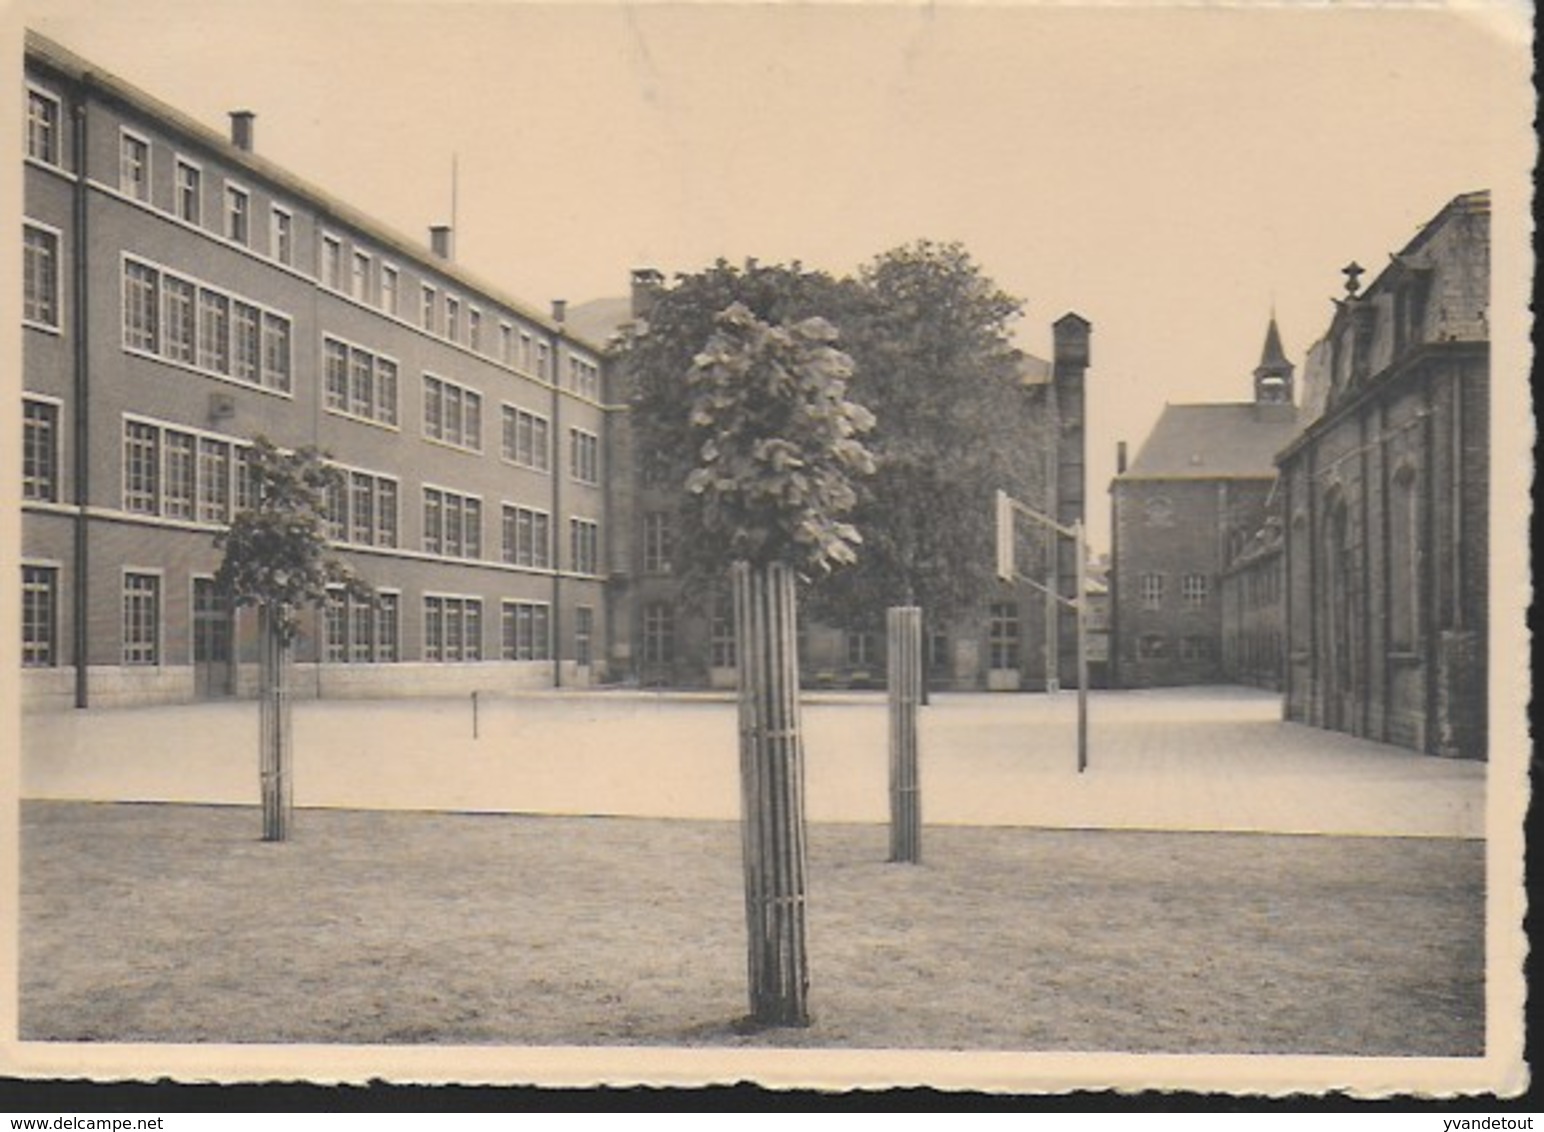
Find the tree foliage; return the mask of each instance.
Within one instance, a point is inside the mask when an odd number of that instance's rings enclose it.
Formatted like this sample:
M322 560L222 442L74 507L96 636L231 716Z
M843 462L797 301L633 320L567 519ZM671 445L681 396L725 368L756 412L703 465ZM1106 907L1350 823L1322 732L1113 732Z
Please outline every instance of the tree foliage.
M994 575L992 496L997 488L1036 498L1044 482L1048 443L1043 396L1021 382L1022 355L1011 342L1011 327L1023 306L986 277L961 245L923 241L882 254L859 272L865 299L859 319L845 329L847 347L855 359L854 397L872 409L877 419L871 443L878 466L852 519L867 542L856 566L817 588L813 596L822 617L853 627L874 627L887 604L920 604L934 620L954 617L990 589Z
M790 325L770 326L737 302L716 317L716 330L694 362L686 380L691 450L699 462L685 480L686 491L701 503L700 525L708 544L700 550L719 561L784 562L813 574L854 561L859 532L842 519L858 501L852 478L873 472L873 459L859 436L874 425L870 412L845 398L852 360L836 348L837 332L828 321L814 316Z
M345 564L330 555L326 521L328 493L343 489L342 473L326 463L323 454L311 447L283 452L264 436L254 438L246 471L249 505L238 512L227 529L216 535L215 544L224 554L215 577L217 587L239 605L267 605L278 615L281 632L288 638L296 631L298 610L305 605L321 606L331 588L342 587L365 601L372 596L370 588Z
M721 261L703 272L682 276L658 295L645 323L624 337L621 357L630 370L636 439L646 481L683 490L702 439L694 434L686 375L715 328L715 317L737 301L765 324L791 324L820 315L840 332L841 349L853 360L848 396L871 411L877 422L863 440L875 460L875 473L858 482L858 502L846 519L864 540L852 566L817 579L806 595L815 615L850 628L876 628L887 605L918 602L932 618L951 618L988 591L993 575L992 495L999 486L1023 498L1038 498L1044 486L1048 442L1041 394L1018 380L1023 356L1012 345L1011 330L1022 304L992 283L961 245L922 241L881 254L851 277L840 278L790 265L733 267ZM709 544L700 525L701 508L680 512L681 547L688 557Z

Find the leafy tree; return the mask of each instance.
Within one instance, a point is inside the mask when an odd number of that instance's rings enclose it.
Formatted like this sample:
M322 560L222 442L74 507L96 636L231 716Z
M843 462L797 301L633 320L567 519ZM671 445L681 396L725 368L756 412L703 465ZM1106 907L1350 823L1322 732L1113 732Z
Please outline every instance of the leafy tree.
M744 863L751 1018L762 1025L806 1025L809 975L805 938L805 858L803 749L797 688L795 571L821 572L852 561L859 533L843 518L857 500L852 478L872 471L872 461L859 436L873 424L870 414L845 396L852 361L836 347L835 328L819 317L773 327L736 302L718 315L714 334L694 360L686 377L687 407L685 437L697 464L686 477L687 507L703 537L701 555L732 567L738 661Z
M1009 331L1022 306L988 279L961 245L923 241L882 254L860 271L865 301L844 328L844 343L856 361L853 396L871 409L878 420L871 439L878 466L851 521L863 532L866 546L855 567L816 587L815 607L823 618L854 628L875 628L886 604L917 604L935 621L947 620L970 608L994 583L992 492L999 488L1036 498L1044 482L1048 436L1039 392L1021 383L1022 354L1012 346Z
M286 841L291 821L291 728L288 674L291 647L302 607L324 605L330 589L341 587L359 600L371 600L371 591L345 564L330 556L326 519L329 494L343 489L342 475L313 447L286 453L260 435L252 443L244 487L248 503L214 539L223 556L215 578L216 586L238 606L255 605L259 613L260 659L260 779L265 840Z

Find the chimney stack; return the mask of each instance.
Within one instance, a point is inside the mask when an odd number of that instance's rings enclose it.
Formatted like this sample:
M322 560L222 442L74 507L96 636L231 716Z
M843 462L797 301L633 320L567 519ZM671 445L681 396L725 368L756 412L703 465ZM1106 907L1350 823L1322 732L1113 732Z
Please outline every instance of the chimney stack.
M248 110L237 110L229 113L230 123L230 140L235 147L246 152L253 152L255 113Z
M646 267L634 269L631 274L631 317L636 320L646 320L652 309L662 287L664 278L663 273L656 269Z
M429 230L431 251L438 257L447 261L453 260L453 229L448 225L441 224L431 226Z
M1116 465L1117 474L1124 474L1127 466L1127 444L1124 440L1117 442Z
M560 324L564 323L566 319L566 310L567 304L565 299L554 299L551 304L552 316L553 321Z

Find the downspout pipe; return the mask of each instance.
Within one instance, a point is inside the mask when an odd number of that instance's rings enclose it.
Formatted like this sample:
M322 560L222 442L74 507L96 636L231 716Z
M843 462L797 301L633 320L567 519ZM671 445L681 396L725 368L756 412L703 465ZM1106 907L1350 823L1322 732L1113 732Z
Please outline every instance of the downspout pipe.
M73 542L73 609L72 646L75 671L74 692L75 708L82 709L89 707L88 650L91 637L88 630L89 592L89 526L91 433L90 428L90 379L88 319L89 310L87 249L90 243L88 234L87 101L91 81L89 75L74 86L71 106L74 188L72 201L73 225L71 256L71 338L73 354L73 492L75 536Z

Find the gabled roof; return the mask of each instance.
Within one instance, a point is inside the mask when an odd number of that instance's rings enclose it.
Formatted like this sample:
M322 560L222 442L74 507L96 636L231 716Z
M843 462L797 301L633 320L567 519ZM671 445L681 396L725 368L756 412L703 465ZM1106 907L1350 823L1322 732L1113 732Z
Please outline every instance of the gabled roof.
M1274 457L1299 433L1299 411L1290 404L1214 403L1167 405L1136 458L1117 479L1167 478L1272 478L1275 473Z

